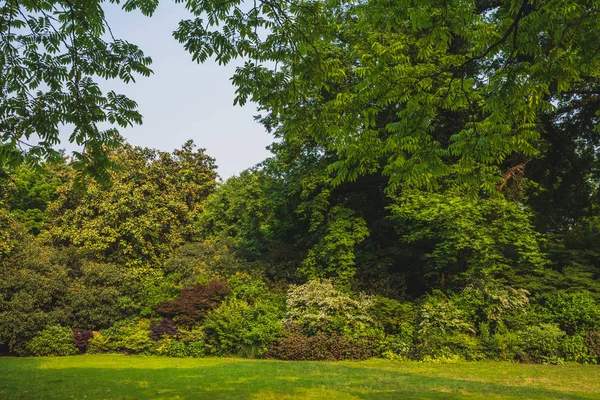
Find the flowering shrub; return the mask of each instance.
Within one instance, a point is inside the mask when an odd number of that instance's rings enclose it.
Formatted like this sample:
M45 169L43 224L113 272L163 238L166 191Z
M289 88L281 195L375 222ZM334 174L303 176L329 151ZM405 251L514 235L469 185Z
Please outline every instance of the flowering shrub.
M286 300L287 312L287 321L298 325L309 335L320 333L340 333L351 334L359 332L375 324L369 313L372 303L371 299L364 296L357 300L336 289L331 280L313 280L303 285L297 286L292 286L288 292Z

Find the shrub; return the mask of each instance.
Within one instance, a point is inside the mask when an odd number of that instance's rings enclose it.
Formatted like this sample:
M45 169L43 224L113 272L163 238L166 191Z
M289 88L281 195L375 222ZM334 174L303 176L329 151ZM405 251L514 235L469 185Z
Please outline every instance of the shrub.
M262 357L267 350L267 346L279 337L283 328L282 320L283 312L278 305L266 300L260 300L251 305L244 300L233 298L223 303L220 307L206 317L204 326L208 345L212 353L219 355L236 355L250 357Z
M428 358L432 359L441 358L451 358L456 355L466 359L478 358L478 345L473 324L467 318L464 312L456 306L456 304L440 292L436 292L426 297L420 307L417 319L415 355L418 359Z
M208 284L196 285L188 288L184 288L176 299L165 302L156 308L156 311L165 317L173 319L179 325L189 327L202 322L208 313L220 305L224 297L231 292L225 281L215 279Z
M283 335L280 339L272 344L265 355L270 358L274 358L284 360L293 360L297 361L304 360L326 361L347 360L361 360L373 357L377 355L377 339L373 337L362 337L358 338L336 333L329 334L322 332L312 336L306 335L300 326L290 323L286 323Z
M151 334L150 336L152 340L157 341L161 339L163 335L167 335L174 336L178 331L173 320L167 318L163 318L160 322L151 324Z
M30 355L37 356L66 356L79 354L79 350L75 346L73 332L70 328L66 328L58 326L49 326L37 334L25 345Z
M73 331L74 339L74 343L81 353L86 353L89 343L93 336L93 331L84 329L74 328Z
M369 312L375 323L381 327L385 333L394 335L400 333L403 326L406 327L408 322L409 323L413 322L416 317L416 312L413 305L409 303L402 303L396 300L380 296L374 296L372 299L371 306Z
M596 356L592 354L585 341L584 337L580 335L576 335L574 336L565 338L561 344L561 351L566 361L572 361L577 362L583 364L596 364Z
M531 326L520 332L520 348L518 358L524 362L557 364L562 362L559 351L561 342L565 334L556 324L539 324L541 325Z
M154 344L150 337L150 320L146 319L132 319L119 322L107 329L95 332L88 347L88 353L117 352L132 354L152 354L154 351Z
M327 333L354 334L375 324L369 313L372 306L371 299L364 297L357 300L336 289L330 280L313 280L303 285L297 286L292 286L287 295L286 303L287 307L287 321L299 325L309 336L322 332Z
M204 357L205 353L205 347L204 342L198 341L186 344L173 338L166 338L162 340L160 345L157 349L157 354L172 357L195 357L197 358Z
M518 356L519 352L520 338L519 333L507 331L503 326L494 334L490 334L489 329L487 324L480 324L480 335L479 339L483 354L488 358L500 361L514 361Z
M593 297L588 292L569 293L561 292L547 300L545 306L549 313L553 321L557 323L561 328L569 334L573 335L577 333L582 333L600 328L600 308L596 303Z
M589 350L597 359L600 363L600 331L591 331L593 332L588 332L585 337L585 342Z

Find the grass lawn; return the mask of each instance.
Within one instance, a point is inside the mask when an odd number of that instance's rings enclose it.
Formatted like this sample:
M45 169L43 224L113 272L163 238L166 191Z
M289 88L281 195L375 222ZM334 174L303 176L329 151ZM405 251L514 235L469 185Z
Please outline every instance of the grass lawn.
M561 366L485 362L449 364L436 364L374 360L362 362L290 362L232 359L182 359L113 355L96 355L58 358L0 358L0 399L268 399L525 399L600 399L600 366L565 365Z

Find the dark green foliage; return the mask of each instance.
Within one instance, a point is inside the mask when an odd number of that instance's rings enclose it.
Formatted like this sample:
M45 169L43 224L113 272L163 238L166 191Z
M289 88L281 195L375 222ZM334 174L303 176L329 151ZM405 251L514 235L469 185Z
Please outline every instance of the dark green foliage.
M25 343L34 337L36 333L42 330L47 326L58 325L69 326L72 319L70 309L66 307L61 307L59 302L67 296L70 283L68 268L57 263L57 251L30 238L24 238L13 250L10 256L3 259L0 268L0 342L8 346L11 352L23 353Z
M398 334L403 332L406 325L409 325L413 323L416 317L416 311L414 305L410 303L402 303L398 301L380 296L375 296L372 300L372 304L369 311L375 323L381 326L386 334Z
M26 347L28 355L37 356L66 356L79 354L79 350L74 343L74 335L72 329L70 328L58 326L49 326L35 335L27 344Z
M589 293L582 292L572 293L560 292L548 298L545 303L545 307L552 320L558 324L562 329L569 334L582 334L589 331L598 330L600 327L600 307Z
M196 324L201 323L211 310L218 308L225 296L229 294L230 290L226 281L221 281L217 279L213 279L209 284L197 285L187 288L183 288L176 299L168 301L160 305L156 309L157 312L165 317L173 319L179 325L186 327L190 327Z

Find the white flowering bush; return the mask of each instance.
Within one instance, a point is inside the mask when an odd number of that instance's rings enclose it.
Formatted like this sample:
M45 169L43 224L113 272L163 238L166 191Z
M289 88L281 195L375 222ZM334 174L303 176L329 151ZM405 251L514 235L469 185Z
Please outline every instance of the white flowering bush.
M369 313L372 303L372 298L363 295L355 299L335 288L331 280L311 280L305 284L291 287L287 294L286 300L287 312L286 316L288 322L299 325L307 334L312 335L322 332L331 333L341 333L355 335L359 335L373 329L375 324Z

